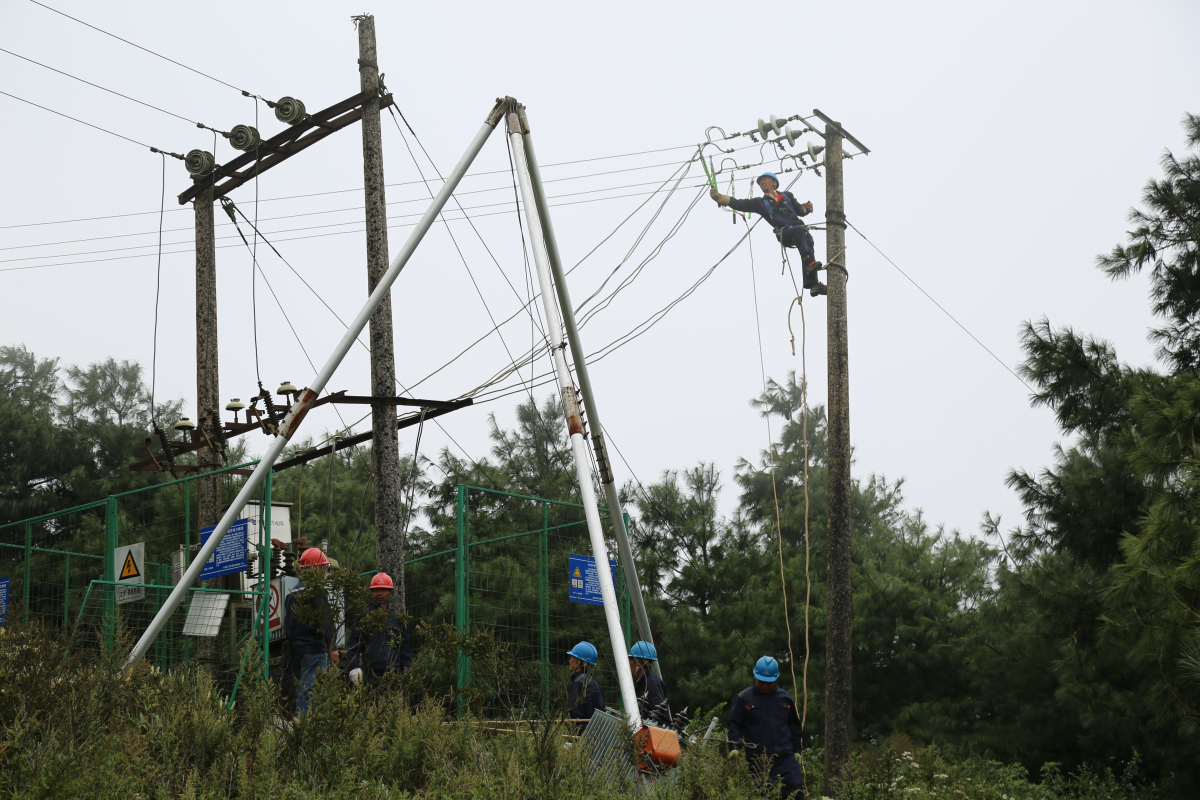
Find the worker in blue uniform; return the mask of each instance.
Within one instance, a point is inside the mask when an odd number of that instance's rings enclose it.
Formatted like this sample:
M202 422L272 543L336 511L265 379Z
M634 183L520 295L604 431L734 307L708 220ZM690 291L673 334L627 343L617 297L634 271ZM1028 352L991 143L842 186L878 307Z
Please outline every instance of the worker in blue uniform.
M662 722L667 722L671 718L667 702L667 691L663 681L653 670L653 663L658 660L655 646L645 641L639 641L633 645L629 652L629 665L634 678L635 691L641 715L646 718L661 707Z
M744 690L732 699L727 725L728 739L731 743L730 757L741 757L743 749L753 771L760 775L766 771L770 780L781 781L781 798L804 798L804 777L796 757L802 751L802 727L792 697L777 686L780 671L777 661L769 656L762 656L754 667L754 685Z
M388 605L394 590L394 583L386 573L380 572L373 577L368 586L372 599L364 614L352 625L349 641L348 654L350 658L349 678L356 685L365 679L368 686L373 688L389 672L406 672L412 665L412 652L407 627L398 614L388 611Z
M606 709L603 688L589 672L589 668L597 664L598 652L595 646L583 640L567 652L572 676L567 688L567 708L570 719L577 721L578 732L582 734L595 711Z
M796 248L801 256L804 288L813 296L827 295L827 287L819 282L817 272L825 267L816 259L813 239L801 218L812 212L813 206L811 202L800 203L791 192L778 190L779 180L774 173L767 172L758 177L757 182L763 193L761 198L738 199L722 194L714 187L710 189L710 197L721 206L726 206L740 212L757 214L764 218L774 230L777 239L783 246Z

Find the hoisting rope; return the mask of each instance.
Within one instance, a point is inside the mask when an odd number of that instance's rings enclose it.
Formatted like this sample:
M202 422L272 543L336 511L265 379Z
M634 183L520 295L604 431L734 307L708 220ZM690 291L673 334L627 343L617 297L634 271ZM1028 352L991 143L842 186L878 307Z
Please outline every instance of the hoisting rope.
M777 533L777 539L782 593L789 654L789 664L793 685L793 696L798 694L794 665L795 660L792 645L792 635L788 605L784 557L783 550L781 517L775 471L774 444L770 418L770 411L768 407L766 417L768 436L768 449ZM765 363L761 333L761 323L759 314L752 242L748 239L749 245L752 287L756 319L756 328L760 360L760 368L763 386L763 402L768 403ZM807 692L805 684L804 704L806 709L807 703ZM806 604L806 633L805 637L807 643L807 601ZM749 221L743 220L748 229ZM806 497L806 521L807 519L807 495ZM807 651L805 664L807 668Z

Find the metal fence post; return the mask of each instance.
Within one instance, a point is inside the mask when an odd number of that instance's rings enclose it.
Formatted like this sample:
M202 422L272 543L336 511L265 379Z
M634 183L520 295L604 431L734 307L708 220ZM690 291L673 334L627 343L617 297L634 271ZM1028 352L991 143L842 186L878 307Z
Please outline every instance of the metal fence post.
M549 583L548 560L548 503L543 500L543 527L539 539L539 585L540 653L543 696L543 711L548 713L550 696L549 679L550 674L549 653Z
M112 648L115 632L115 618L116 614L114 584L116 577L116 571L114 563L115 551L118 545L118 502L116 496L110 496L107 501L105 523L106 523L105 558L103 565L103 574L105 583L104 596L104 616L103 623L105 648Z
M459 484L457 502L458 510L457 543L455 565L455 575L456 579L455 594L456 627L460 635L465 635L469 626L467 545L468 527L467 519L469 504L466 486ZM469 655L459 649L456 688L459 693L469 684L470 674L470 666ZM461 717L464 704L460 693L458 705L458 712Z
M64 596L63 619L64 630L69 624L69 613L70 569L70 554L68 553L65 557L64 584L63 583Z
M29 619L29 610L31 591L32 535L32 522L26 522L24 527L25 529L25 553L23 577L23 589L24 621L27 623Z

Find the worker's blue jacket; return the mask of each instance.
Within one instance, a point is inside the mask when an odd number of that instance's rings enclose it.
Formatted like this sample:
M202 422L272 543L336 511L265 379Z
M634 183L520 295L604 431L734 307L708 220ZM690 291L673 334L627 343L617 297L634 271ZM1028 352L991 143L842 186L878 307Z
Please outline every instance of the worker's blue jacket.
M301 582L286 598L284 602L283 636L291 642L293 656L310 655L324 653L333 647L336 637L336 631L328 598L323 590L312 591Z
M790 761L792 754L802 752L802 728L792 697L785 691L776 687L771 693L761 693L752 685L734 697L731 703L727 726L728 738L731 742L744 742L757 746L752 748L748 747L746 754L749 758L755 759L765 756L787 757Z
M367 606L366 611L352 626L348 644L348 652L351 669L359 668L375 672L396 671L403 672L408 670L412 663L412 650L406 626L396 614L372 603Z
M591 719L595 711L606 709L603 689L593 676L582 670L573 675L567 689L567 706L569 715L571 719L583 721L579 728L581 733L586 726L586 722Z
M648 669L635 679L635 692L638 699L646 698L648 710L652 710L667 700L667 692L663 680Z
M773 228L779 229L797 225L804 225L800 217L807 214L801 210L801 205L791 192L783 191L778 193L778 202L766 196L748 199L730 198L729 207L737 211L760 214Z

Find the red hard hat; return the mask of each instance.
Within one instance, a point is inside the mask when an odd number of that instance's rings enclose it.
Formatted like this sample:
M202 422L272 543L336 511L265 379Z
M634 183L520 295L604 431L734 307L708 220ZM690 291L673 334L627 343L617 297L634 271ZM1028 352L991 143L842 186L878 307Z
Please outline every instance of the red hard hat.
M318 548L309 548L303 552L299 560L299 566L303 567L320 566L327 566L329 561L324 552Z
M369 586L369 590L381 589L394 590L393 580L385 573L381 572L375 575L371 580Z

